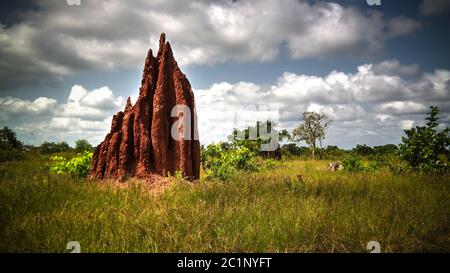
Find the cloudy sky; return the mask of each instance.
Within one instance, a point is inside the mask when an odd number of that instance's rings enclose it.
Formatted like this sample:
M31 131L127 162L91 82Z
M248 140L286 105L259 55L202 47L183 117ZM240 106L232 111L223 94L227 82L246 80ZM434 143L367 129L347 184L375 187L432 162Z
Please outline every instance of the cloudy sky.
M448 29L450 21L450 0L381 0L381 6L369 6L365 0L304 1L300 0L213 1L155 0L81 0L81 6L69 6L66 0L37 0L15 1L0 1L0 126L13 127L21 140L30 144L64 140L72 144L76 139L85 138L97 145L109 130L112 115L123 108L128 96L137 97L143 63L149 47L156 50L160 33L164 31L173 48L175 57L194 88L198 110L200 138L203 143L224 139L242 113L255 114L255 109L270 105L279 110L279 127L291 129L301 121L301 112L314 111L327 113L334 121L328 132L327 144L349 148L358 144L379 145L399 142L404 129L420 124L431 105L440 106L443 123L450 124L450 37Z

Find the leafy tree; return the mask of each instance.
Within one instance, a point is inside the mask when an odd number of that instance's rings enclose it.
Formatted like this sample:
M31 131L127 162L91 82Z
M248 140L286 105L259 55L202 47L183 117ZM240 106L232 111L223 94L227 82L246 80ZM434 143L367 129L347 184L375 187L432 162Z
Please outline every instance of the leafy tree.
M387 155L391 154L391 155L395 154L398 150L398 146L393 144L386 144L388 145L378 146L373 147L373 150L376 155Z
M264 122L258 121L256 125L245 129L244 130L234 129L231 135L227 137L231 144L232 148L244 147L248 149L255 154L259 154L261 151L261 145L266 143L270 143L272 139L271 138L272 130L277 130L274 128L278 125L274 122L269 120ZM274 132L279 134L279 141L283 141L285 139L290 139L290 136L287 130L282 130L281 132L275 131ZM263 128L266 133L266 135L263 134Z
M17 139L16 134L14 131L7 127L4 127L4 128L0 130L0 147L4 148L5 147L10 147L16 149L21 149L22 147L22 143Z
M399 154L401 158L408 162L411 167L422 171L439 171L441 170L448 171L449 150L450 140L449 134L450 130L448 127L441 131L438 131L439 110L438 107L431 107L431 111L426 119L427 122L425 126L418 126L409 130L405 130L406 137L401 138L403 143L399 145Z
M366 156L375 154L373 148L370 147L365 144L363 145L357 145L356 148L353 149L353 152L361 156Z
M85 139L80 139L75 142L75 152L79 152L78 153L86 151L91 151L93 150L93 146Z
M323 150L323 155L324 153L325 158L332 159L340 158L346 154L346 151L342 149L341 149L337 146L327 146L327 148Z
M280 131L279 136L279 141L281 142L285 140L289 141L293 138L292 137L289 132L285 129L284 129Z
M23 144L18 140L14 131L7 127L0 130L0 162L19 160L21 160L25 157L23 149Z
M44 142L40 147L40 151L45 154L51 154L69 151L71 150L71 147L64 141L63 141L59 143L49 142Z
M325 138L325 132L331 121L328 116L322 113L310 112L303 112L303 120L298 127L293 130L292 135L293 140L298 142L305 141L310 147L312 153L312 157L315 158L315 155L317 146L317 142L319 142L321 147L322 142Z
M307 147L301 147L299 146L295 143L290 143L282 146L281 149L283 154L287 154L293 156L298 156L306 154L310 151L309 150Z

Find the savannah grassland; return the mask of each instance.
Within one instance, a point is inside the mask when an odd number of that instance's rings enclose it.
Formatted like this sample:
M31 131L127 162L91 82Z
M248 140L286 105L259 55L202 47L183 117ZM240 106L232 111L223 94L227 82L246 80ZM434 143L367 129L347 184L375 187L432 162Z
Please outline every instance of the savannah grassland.
M39 157L20 162L0 163L0 252L68 252L65 247L69 241L80 241L82 252L367 252L366 247L369 241L379 241L383 252L450 252L450 177L408 173L399 175L384 171L365 173L329 172L326 167L328 162L296 159L285 161L275 167L254 173L241 173L226 182L202 180L195 184L171 177L162 189L149 188L144 182L130 181L126 186L115 183L95 183L69 177L48 174L43 168L47 158Z

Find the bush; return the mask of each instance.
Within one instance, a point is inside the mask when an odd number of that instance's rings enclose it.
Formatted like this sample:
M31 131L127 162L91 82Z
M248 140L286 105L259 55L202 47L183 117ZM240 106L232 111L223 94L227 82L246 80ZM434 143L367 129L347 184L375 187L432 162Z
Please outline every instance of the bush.
M50 159L54 162L50 166L50 173L57 174L67 174L81 178L88 176L90 168L90 164L93 154L93 153L87 151L71 159L68 159L64 157L58 156L54 156Z
M450 139L450 128L447 128L439 132L437 129L439 125L438 120L439 109L436 107L431 107L431 112L428 114L426 126L413 128L405 131L406 137L401 138L403 143L399 145L399 156L409 164L411 168L421 171L432 172L439 172L448 171L448 163L450 155L449 151Z
M382 168L396 174L401 174L406 172L410 169L407 163L408 162L403 161L400 157L394 154L395 155L392 155L380 156L375 159L376 163L379 167L380 170Z
M9 147L4 147L0 148L0 162L15 161L19 161L25 159L25 154L23 150L11 148Z
M202 148L201 158L202 166L205 171L208 178L217 178L223 180L230 178L237 171L251 171L258 170L254 162L255 157L255 153L251 152L248 148L242 147L235 149L231 149L225 150L221 144L213 144L209 145L206 149Z
M272 159L269 159L264 161L261 167L265 169L275 169L280 166L281 166L281 161Z
M362 159L360 159L352 154L349 154L345 156L342 164L345 171L354 172L358 172L366 170L361 160Z

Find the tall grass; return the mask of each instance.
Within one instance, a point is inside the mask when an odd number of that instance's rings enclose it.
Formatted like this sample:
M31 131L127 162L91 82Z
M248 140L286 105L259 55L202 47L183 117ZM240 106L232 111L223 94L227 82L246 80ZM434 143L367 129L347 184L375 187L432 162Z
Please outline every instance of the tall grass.
M19 163L8 163L0 165L0 251L17 252L66 252L66 244L70 241L80 241L82 252L365 252L368 241L379 241L383 252L450 252L450 180L448 176L430 176L415 174L394 175L388 172L354 173L333 173L326 170L327 162L294 160L286 162L272 169L254 173L241 173L228 181L201 181L196 184L171 179L170 186L162 193L154 194L140 181L130 181L128 187L119 187L114 183L88 183L84 180L63 176L51 175L41 168L43 160L29 160Z

